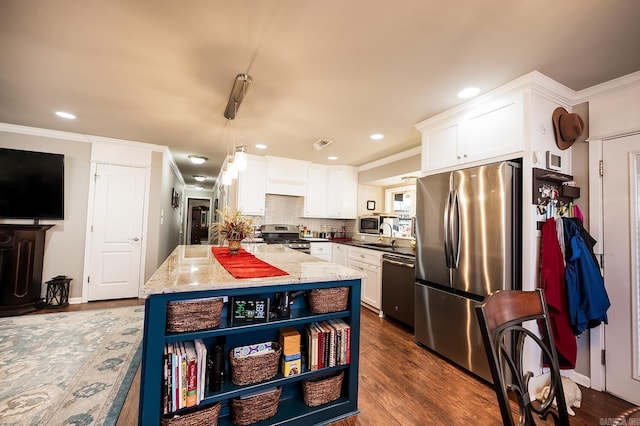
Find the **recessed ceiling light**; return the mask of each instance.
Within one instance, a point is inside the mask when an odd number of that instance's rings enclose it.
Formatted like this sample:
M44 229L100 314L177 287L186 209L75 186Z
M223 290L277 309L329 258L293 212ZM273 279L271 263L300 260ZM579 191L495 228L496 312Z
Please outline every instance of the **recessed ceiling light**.
M67 112L61 111L56 111L55 114L59 117L67 119L76 119L76 116L73 114Z
M329 160L333 160L331 161L336 160L339 158L336 156L331 156L327 157L328 159Z
M195 189L200 191L203 190L204 190L204 186L198 185L199 186L195 186Z
M370 135L370 137L373 140L380 140L384 138L384 135L379 133L377 133Z
M267 145L263 144L257 144L254 146L258 149L266 149L267 147Z
M203 156L193 155L189 155L188 157L192 163L197 164L202 164L207 161L208 158Z
M196 181L201 182L205 181L206 179L206 177L205 176L197 175L193 175L193 177Z
M467 87L459 92L457 96L460 98L465 99L473 97L479 94L480 93L480 89L475 87Z

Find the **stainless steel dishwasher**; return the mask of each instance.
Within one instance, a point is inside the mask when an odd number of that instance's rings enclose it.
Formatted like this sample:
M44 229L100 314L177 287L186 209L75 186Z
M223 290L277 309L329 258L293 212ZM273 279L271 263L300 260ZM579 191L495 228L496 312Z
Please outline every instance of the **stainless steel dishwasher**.
M384 314L408 325L414 327L414 310L415 270L415 258L409 255L394 254L386 253L382 255L382 306Z

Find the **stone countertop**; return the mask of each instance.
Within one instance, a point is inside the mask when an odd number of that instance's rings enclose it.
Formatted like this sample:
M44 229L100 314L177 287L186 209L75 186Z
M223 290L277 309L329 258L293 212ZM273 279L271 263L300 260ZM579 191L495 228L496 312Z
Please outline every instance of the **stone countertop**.
M242 244L242 248L253 254L259 259L288 273L288 275L262 278L236 279L220 265L213 255L209 245L180 245L172 252L158 269L145 284L142 292L146 295L177 292L215 290L246 287L253 287L347 280L352 279L360 279L365 276L359 271L319 259L278 244L259 244L249 243Z
M380 251L388 253L397 254L406 256L415 257L415 250L410 247L396 246L391 246L390 244L365 242L353 240L354 241L348 241L340 242L338 243L352 246Z

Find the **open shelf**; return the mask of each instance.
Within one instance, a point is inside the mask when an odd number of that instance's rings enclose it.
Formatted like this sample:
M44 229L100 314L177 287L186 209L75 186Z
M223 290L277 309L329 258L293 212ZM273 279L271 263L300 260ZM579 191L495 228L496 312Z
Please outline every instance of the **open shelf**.
M141 393L139 411L139 425L158 425L162 416L163 349L165 344L202 339L210 351L212 344L221 340L225 346L225 371L229 372L229 350L240 345L273 340L281 327L294 327L302 332L307 324L334 319L342 319L350 325L350 364L334 366L311 371L303 366L303 373L291 376L283 376L280 372L273 378L254 384L240 386L232 384L230 377L226 377L221 390L216 392L205 391L205 396L198 406L204 407L221 402L219 425L231 425L230 402L233 398L278 387L283 389L276 416L254 424L261 425L325 424L357 413L361 279L300 284L290 284L236 288L229 290L212 290L183 293L167 293L150 295L145 302L145 329L143 341L143 356L141 372ZM306 298L297 299L292 306L290 318L257 323L230 325L228 312L223 307L219 327L191 332L173 333L166 332L166 315L168 302L210 297L261 296L284 291L295 291L346 286L350 288L347 310L318 314L309 311ZM302 390L302 380L339 371L345 372L341 398L317 407L309 407L304 404ZM190 407L171 414L178 414L195 409ZM303 347L307 340L301 336Z

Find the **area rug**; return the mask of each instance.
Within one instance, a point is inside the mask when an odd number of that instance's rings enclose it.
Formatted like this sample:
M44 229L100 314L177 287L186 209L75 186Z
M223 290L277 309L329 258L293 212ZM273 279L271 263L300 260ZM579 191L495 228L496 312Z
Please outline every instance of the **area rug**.
M32 315L0 318L0 425L115 425L119 414L141 358L141 342L143 331L144 306Z

